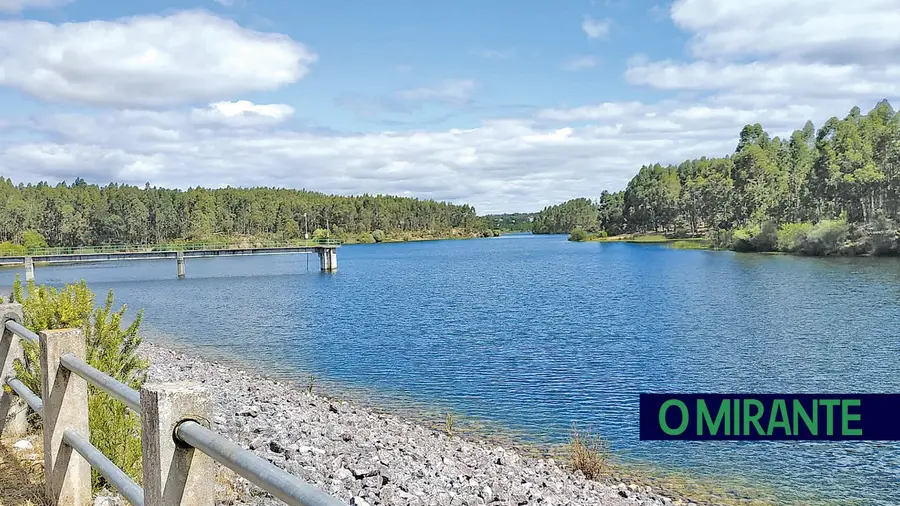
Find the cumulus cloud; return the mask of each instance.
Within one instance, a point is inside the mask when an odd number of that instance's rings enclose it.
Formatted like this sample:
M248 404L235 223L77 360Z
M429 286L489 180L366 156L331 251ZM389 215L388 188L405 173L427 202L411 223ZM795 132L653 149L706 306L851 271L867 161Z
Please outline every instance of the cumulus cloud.
M797 104L821 107L850 103L865 103L900 96L900 63L895 56L900 47L896 26L900 23L900 4L892 0L861 0L854 2L839 0L802 0L786 3L775 0L749 0L745 2L719 2L712 0L675 0L670 11L674 24L690 33L688 48L693 59L688 61L663 60L651 61L644 56L636 56L629 61L625 76L628 82L664 90L710 94L715 102L743 107L790 107ZM832 114L842 114L845 110L837 109Z
M593 39L604 37L608 34L611 26L611 20L607 19L599 20L600 19L595 19L589 16L585 16L581 25L582 30L584 31L588 38Z
M702 58L741 56L775 56L796 61L839 64L867 62L895 62L900 46L897 28L900 24L900 4L895 0L796 0L788 3L778 0L750 0L739 2L708 0L678 0L671 6L671 16L676 25L693 33L689 46L693 55Z
M61 6L69 3L74 0L0 0L0 12L17 13L30 8L49 8Z
M317 55L305 46L283 35L257 32L202 11L193 11L164 16L140 16L114 21L54 24L36 21L0 21L0 85L15 87L41 99L105 106L142 107L227 99L244 92L271 90L295 82L305 76Z

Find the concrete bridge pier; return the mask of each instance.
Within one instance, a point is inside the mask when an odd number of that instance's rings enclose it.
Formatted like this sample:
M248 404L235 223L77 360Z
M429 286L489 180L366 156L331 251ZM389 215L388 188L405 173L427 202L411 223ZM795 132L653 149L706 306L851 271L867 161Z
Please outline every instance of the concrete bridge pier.
M25 256L25 278L26 282L34 280L34 264L32 256Z
M336 248L319 248L318 253L320 260L321 272L337 272L337 261Z
M181 251L176 252L177 271L177 275L178 279L185 279L185 262L184 253Z

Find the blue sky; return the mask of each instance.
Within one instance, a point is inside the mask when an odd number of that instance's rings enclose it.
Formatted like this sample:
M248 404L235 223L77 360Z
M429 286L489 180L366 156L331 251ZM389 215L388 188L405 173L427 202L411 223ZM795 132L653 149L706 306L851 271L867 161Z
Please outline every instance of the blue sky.
M0 0L0 171L17 181L84 179L170 186L276 185L340 193L380 192L473 203L480 212L528 211L574 197L621 189L643 163L677 163L688 157L731 152L741 125L759 121L774 134L784 134L811 119L818 124L859 104L866 111L879 99L898 95L900 4L887 0L781 2L776 0L576 1L335 2L244 0L194 1Z

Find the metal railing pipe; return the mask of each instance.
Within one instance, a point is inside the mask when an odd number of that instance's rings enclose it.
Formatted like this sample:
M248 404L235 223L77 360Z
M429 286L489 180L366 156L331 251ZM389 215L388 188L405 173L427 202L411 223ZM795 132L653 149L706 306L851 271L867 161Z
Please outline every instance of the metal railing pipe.
M144 506L144 490L132 480L129 476L74 430L69 429L63 432L63 441L74 449L94 468L127 500L134 506Z
M26 328L22 325L12 320L7 320L5 324L6 328L10 331L31 342L36 345L40 344L39 343L39 338L37 334Z
M321 491L245 449L191 420L185 420L175 427L175 438L201 451L235 472L291 506L347 506L343 502Z
M43 418L43 401L23 383L18 378L9 378L6 383L13 391L27 403L30 408Z
M102 390L114 398L122 402L130 409L139 414L141 413L140 400L140 393L108 375L91 366L82 360L71 354L65 354L60 357L60 362L63 367L83 378L89 383L94 385Z

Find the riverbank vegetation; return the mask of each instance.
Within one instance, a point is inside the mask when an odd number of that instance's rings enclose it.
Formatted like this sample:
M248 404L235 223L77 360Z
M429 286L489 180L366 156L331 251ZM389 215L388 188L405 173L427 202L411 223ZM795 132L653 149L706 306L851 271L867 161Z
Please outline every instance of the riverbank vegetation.
M101 187L78 179L72 184L15 184L9 179L0 179L0 249L52 246L73 246L115 244L154 244L179 240L198 241L246 238L293 240L315 232L350 242L379 242L378 232L385 241L479 236L491 228L483 218L477 217L473 206L383 195L337 196L302 190L267 188L192 188L184 190L111 184Z
M747 251L778 251L809 255L858 254L900 254L900 116L885 99L865 115L855 106L842 120L834 116L817 130L810 121L785 138L771 137L760 124L748 125L741 130L734 154L725 157L688 160L678 165L647 165L642 167L622 192L603 192L596 201L580 198L543 209L534 222L534 233L569 233L578 227L595 237L603 233L611 237L626 234L664 234L667 239L707 238L710 247Z
M103 305L95 306L95 296L84 281L58 289L29 282L24 289L17 276L10 298L10 302L20 302L23 307L25 326L35 332L51 329L68 328L80 328L84 330L87 344L86 362L136 390L140 389L146 379L149 363L137 355L137 348L141 342L138 332L142 319L142 312L138 312L131 324L124 325L126 305L114 311L113 291L109 291ZM139 418L122 404L91 384L88 398L89 412L90 442L135 481L141 483L141 451ZM38 347L23 339L24 360L15 364L16 375L29 389L41 395L41 374ZM92 479L95 490L102 487L105 481L99 473L93 470ZM40 421L32 413L32 421L36 426Z

